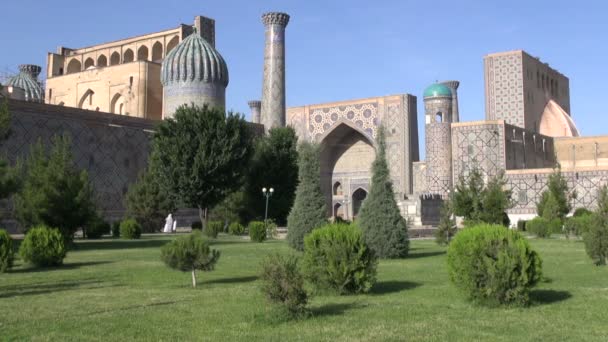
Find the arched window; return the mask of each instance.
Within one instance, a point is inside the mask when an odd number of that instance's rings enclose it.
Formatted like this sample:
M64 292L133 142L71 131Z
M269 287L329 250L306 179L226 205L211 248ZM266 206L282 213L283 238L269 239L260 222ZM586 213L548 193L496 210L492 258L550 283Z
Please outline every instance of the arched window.
M359 211L364 200L366 199L367 195L367 191L361 188L359 188L353 193L352 197L352 201L353 209L352 207L353 217L355 217L358 215Z
M99 56L97 60L97 66L99 67L103 67L107 66L107 60L106 56L102 54L102 55Z
M110 61L110 65L116 65L120 64L120 54L118 52L114 52L111 54Z
M443 113L441 112L437 112L436 114L435 121L438 123L442 123L443 121Z
M69 74L79 72L81 71L81 63L77 59L73 59L68 63L67 70L67 74Z
M82 109L87 109L92 110L97 108L93 106L93 100L94 92L90 89L88 89L80 99L78 107Z
M87 58L85 61L84 66L85 70L95 66L95 64L93 58Z
M159 42L155 42L152 48L152 61L155 62L159 62L162 60L162 56L163 48L161 43Z
M142 61L148 60L148 48L144 45L143 45L138 49L137 60L139 61L144 60Z
M342 186L340 182L336 182L333 187L333 194L336 195L340 196L343 195L343 191Z
M120 93L116 93L113 97L111 101L110 108L110 112L114 114L118 114L122 115L124 114L123 109L124 102L124 98Z
M341 204L340 203L336 203L334 206L334 211L333 216L336 218L340 218L345 219L344 214L343 208Z
M134 54L132 50L131 49L127 49L123 54L123 63L127 63L135 61L134 60Z
M174 36L169 42L167 45L166 50L166 54L167 54L179 43L179 39L178 36Z

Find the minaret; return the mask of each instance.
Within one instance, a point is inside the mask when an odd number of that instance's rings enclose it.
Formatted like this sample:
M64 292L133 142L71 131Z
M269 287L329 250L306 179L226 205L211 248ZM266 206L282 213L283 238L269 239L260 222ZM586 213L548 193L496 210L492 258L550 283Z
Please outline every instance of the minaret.
M451 81L444 81L440 83L443 84L447 86L451 89L452 93L452 122L460 122L459 119L459 112L458 101L457 92L459 85L459 81L453 80L449 80Z
M290 18L289 14L277 12L270 12L262 15L262 21L265 27L264 69L261 108L261 123L264 125L266 133L271 127L285 127L286 106L285 85L285 30Z
M248 101L248 106L250 107L251 113L251 121L258 124L262 122L260 122L261 106L261 101L255 100L250 100L252 101Z

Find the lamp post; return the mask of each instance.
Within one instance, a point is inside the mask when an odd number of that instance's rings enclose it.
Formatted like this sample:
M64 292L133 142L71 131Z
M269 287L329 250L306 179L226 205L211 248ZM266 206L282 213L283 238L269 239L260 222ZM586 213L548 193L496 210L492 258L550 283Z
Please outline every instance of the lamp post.
M272 187L268 189L264 187L265 188L262 188L263 195L266 197L265 216L264 220L265 226L267 223L268 207L269 199L272 195L274 191L274 190Z

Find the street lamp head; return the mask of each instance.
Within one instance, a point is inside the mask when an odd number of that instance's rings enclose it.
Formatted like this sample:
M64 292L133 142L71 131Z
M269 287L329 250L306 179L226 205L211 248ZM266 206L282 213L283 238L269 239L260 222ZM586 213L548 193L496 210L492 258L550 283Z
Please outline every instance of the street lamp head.
M273 193L274 191L273 187L272 189L271 187L269 190L270 193Z
M264 186L262 189L263 194L264 193L268 192L267 191L267 190Z

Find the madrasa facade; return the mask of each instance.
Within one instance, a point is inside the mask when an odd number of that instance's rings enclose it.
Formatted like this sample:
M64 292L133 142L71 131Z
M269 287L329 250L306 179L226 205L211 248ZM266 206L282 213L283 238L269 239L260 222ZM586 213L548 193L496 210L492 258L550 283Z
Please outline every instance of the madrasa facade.
M292 107L286 107L286 30L291 18L287 13L271 12L261 16L265 30L261 98L248 101L251 112L251 127L261 134L274 127L292 126L300 141L317 142L320 146L321 186L327 202L328 217L355 218L370 189L372 163L375 157L377 131L382 125L386 133L387 160L397 202L404 216L416 226L436 225L439 206L450 194L459 178L477 167L486 178L503 173L513 194L514 207L508 211L512 223L534 216L539 198L554 167L559 164L571 188L577 192L574 207L593 208L598 187L608 183L608 136L581 137L571 116L568 78L545 63L521 50L489 54L484 57L485 101L485 121L461 122L458 101L459 81L434 82L422 91L424 113L417 113L418 97L412 94L399 94ZM61 47L47 56L46 85L37 80L42 68L34 65L21 65L19 74L9 79L1 95L9 98L13 135L0 147L14 160L27 154L28 144L39 139L47 142L54 133L66 132L72 136L76 165L88 170L92 183L97 190L99 207L110 220L120 218L124 211L123 198L129 186L146 165L150 139L156 122L171 117L178 106L191 103L226 108L225 95L229 82L228 64L215 47L215 20L197 15L192 25L182 24L172 29L77 49ZM419 149L418 120L424 121L425 137L424 142L425 160L420 160Z

